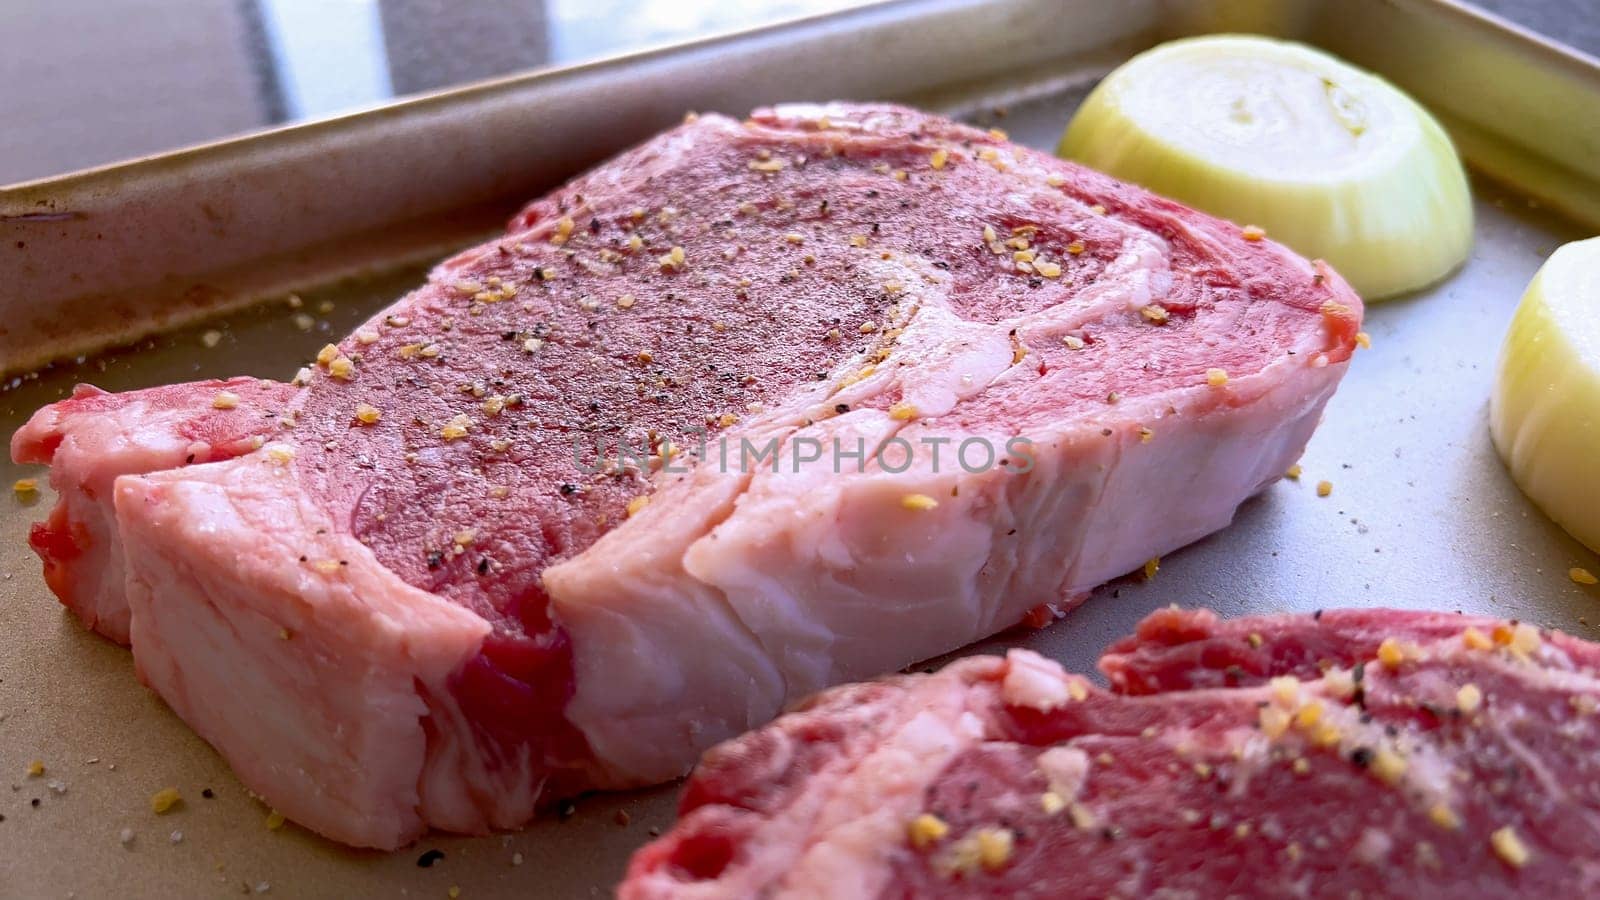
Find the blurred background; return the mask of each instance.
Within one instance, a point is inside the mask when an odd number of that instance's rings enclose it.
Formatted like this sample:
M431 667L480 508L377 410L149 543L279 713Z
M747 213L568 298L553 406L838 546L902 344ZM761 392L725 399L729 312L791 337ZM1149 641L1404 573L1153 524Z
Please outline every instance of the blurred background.
M0 0L0 185L39 178L281 123L317 118L381 103L390 98L555 64L571 63L661 44L863 4L867 0ZM1600 0L1481 0L1476 4L1593 55L1600 56Z

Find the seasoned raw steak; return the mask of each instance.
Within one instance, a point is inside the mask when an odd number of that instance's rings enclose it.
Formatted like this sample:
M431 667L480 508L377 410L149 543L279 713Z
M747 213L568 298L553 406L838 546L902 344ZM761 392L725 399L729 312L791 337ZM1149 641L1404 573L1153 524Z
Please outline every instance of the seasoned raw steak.
M958 661L937 674L836 688L764 728L710 751L690 781L677 827L636 856L619 894L626 900L652 898L1223 897L1592 897L1600 887L1600 646L1528 626L1454 615L1374 610L1218 622L1209 611L1157 613L1101 661L1116 688L1135 687L1144 694L1110 693L1028 651Z
M682 774L703 749L774 717L786 703L830 684L895 669L1028 619L1041 624L1096 585L1227 524L1239 503L1279 476L1301 451L1353 348L1361 305L1335 274L1236 227L975 129L896 107L843 105L763 110L744 123L706 115L647 143L531 205L501 238L444 262L426 284L322 355L257 452L222 462L118 478L114 499L132 644L140 675L280 811L343 842L392 848L432 826L468 832L517 825L561 792L652 783ZM18 437L14 452L39 459L79 425L48 410Z

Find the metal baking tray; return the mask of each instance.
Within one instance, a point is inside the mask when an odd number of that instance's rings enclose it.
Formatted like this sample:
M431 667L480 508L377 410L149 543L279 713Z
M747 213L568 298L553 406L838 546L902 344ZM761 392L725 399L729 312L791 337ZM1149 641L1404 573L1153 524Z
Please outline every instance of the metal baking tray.
M1600 561L1544 518L1511 484L1488 442L1484 409L1501 334L1528 278L1556 245L1600 230L1600 63L1445 0L1124 0L903 0L671 48L454 90L324 122L297 126L0 191L0 431L8 435L34 410L84 380L114 390L203 377L246 374L284 378L331 336L346 331L421 279L428 261L491 233L519 203L696 109L742 114L755 105L789 99L878 98L904 101L1007 129L1017 141L1048 149L1095 79L1132 54L1163 39L1208 31L1252 31L1304 39L1387 76L1440 114L1476 172L1477 242L1469 264L1439 287L1368 309L1374 349L1360 353L1303 460L1305 474L1244 505L1232 527L1165 559L1155 579L1114 582L1046 632L1006 634L973 650L1030 645L1080 670L1149 610L1171 603L1208 605L1227 615L1357 604L1439 608L1512 616L1595 638L1600 593L1569 582L1567 568ZM135 681L128 653L83 631L49 597L24 536L51 501L47 492L32 507L0 499L0 785L0 897L218 896L266 887L272 897L443 896L606 896L631 852L671 820L677 788L590 797L517 833L476 838L436 835L399 854L350 851L291 826L269 832L264 807L245 792L216 755ZM154 817L148 796L171 785L186 798L176 813ZM39 473L0 462L0 484ZM47 763L46 778L23 777L34 758ZM430 848L446 855L427 869L416 858ZM1324 478L1334 486L1325 500L1312 487Z

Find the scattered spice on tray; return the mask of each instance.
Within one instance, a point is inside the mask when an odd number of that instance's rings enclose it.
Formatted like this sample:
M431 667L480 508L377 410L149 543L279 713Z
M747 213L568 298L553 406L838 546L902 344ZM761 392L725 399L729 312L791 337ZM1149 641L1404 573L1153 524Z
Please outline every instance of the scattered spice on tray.
M15 481L13 485L13 491L20 500L25 500L29 499L38 492L38 483L36 478L22 478Z
M1600 584L1600 578L1586 568L1580 567L1574 567L1568 570L1568 576L1572 582L1582 585L1593 585Z
M1322 497L1327 497L1331 495L1333 487L1331 481L1323 480L1318 482L1316 489L1317 496Z
M164 814L171 810L174 806L180 803L182 798L177 788L165 788L152 795L150 799L150 806L152 811L157 814Z

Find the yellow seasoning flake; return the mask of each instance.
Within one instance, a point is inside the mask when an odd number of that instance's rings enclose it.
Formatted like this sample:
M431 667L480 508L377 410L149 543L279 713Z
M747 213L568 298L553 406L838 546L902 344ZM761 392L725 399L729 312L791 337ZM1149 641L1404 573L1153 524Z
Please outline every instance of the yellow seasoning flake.
M27 767L26 772L29 777L38 777L43 775L45 771L45 766L42 760L36 760L30 762Z
M625 310L633 308L636 303L636 298L630 294L625 294L617 299L616 306L621 309Z
M647 494L634 497L627 505L626 510L627 516L631 517L645 508L650 502L650 498Z
M1600 582L1600 578L1585 568L1581 567L1574 567L1569 569L1568 574L1569 579L1575 583L1581 585L1595 585Z
M907 832L908 840L914 848L923 849L942 839L948 835L950 829L948 824L938 817L929 813L923 813L912 819L907 826Z
M326 366L341 355L337 346L331 343L325 345L318 353L316 357L317 363L321 365Z
M265 821L266 829L276 831L282 828L286 821L284 816L278 811L274 809L269 812Z
M722 413L717 420L719 427L727 428L737 423L739 417L732 413Z
M1048 261L1035 261L1033 265L1034 270L1043 277L1052 279L1059 278L1062 272L1060 265L1054 262Z
M165 814L181 801L181 796L178 790L174 788L166 788L153 794L150 799L150 806L152 811L157 814Z
M1068 253L1075 256L1084 253L1086 249L1086 245L1081 240L1075 240L1070 242L1065 246Z
M1320 747L1331 747L1339 743L1342 739L1342 733L1335 724L1325 721L1315 728L1311 736L1314 743Z
M1448 806L1443 803L1436 803L1429 810L1429 819L1438 827L1448 830L1457 830L1461 825L1461 821L1458 815Z
M1323 705L1317 701L1312 701L1299 709L1294 715L1294 725L1301 730L1308 731L1317 725L1321 719L1323 711Z
M1300 464L1294 464L1287 469L1285 475L1292 480L1298 480L1304 471Z
M481 406L484 413L491 417L498 416L504 409L506 405L506 398L500 395L492 395L484 400Z
M918 511L928 511L934 509L938 506L938 501L932 497L925 494L916 493L906 495L901 498L901 506L907 510Z
M930 165L936 170L941 170L946 166L949 156L947 150L943 148L934 150L930 157Z
M1355 339L1357 344L1364 349L1371 349L1372 343L1370 336L1367 332L1361 331L1356 334Z
M355 416L356 420L362 424L367 425L371 425L377 423L381 417L381 411L377 408L367 403L362 402L357 405Z
M1513 630L1509 646L1514 653L1524 656L1537 652L1542 643L1542 639L1537 628L1527 623L1518 623Z
M240 401L239 395L229 391L220 391L214 397L212 403L213 408L224 410L233 409L237 407Z
M1154 432L1147 427L1141 427L1138 431L1141 443L1148 444L1153 440Z
M1457 707L1463 714L1471 714L1480 708L1483 697L1481 690L1475 684L1469 683L1461 686L1458 690L1456 696Z
M673 246L668 253L657 258L662 270L680 271L686 264L686 254L682 246Z
M348 358L341 355L333 360L328 365L328 370L331 376L343 380L347 380L352 377L355 365L353 361Z
M748 167L752 170L767 173L775 173L781 171L784 167L784 163L781 159L773 158L752 160L748 163Z
M1229 380L1228 374L1224 369L1218 368L1209 368L1206 373L1208 386L1219 387L1226 385Z
M979 861L985 869L995 870L1004 866L1010 861L1014 847L1014 833L1008 828L982 828L975 835Z
M1530 852L1512 827L1507 825L1493 832L1490 838L1491 846L1499 858L1514 868L1520 868L1526 865L1530 858Z
M1056 815L1065 809L1067 805L1065 799L1059 794L1052 791L1047 791L1040 796L1040 804L1043 811L1048 815Z
M1241 235L1245 240L1253 242L1260 241L1265 237L1266 233L1263 229L1258 226L1252 225L1246 225L1241 230Z
M1140 315L1145 319L1157 325L1164 325L1169 319L1169 315L1166 309L1162 306L1158 304L1150 304L1140 308Z
M1331 481L1325 480L1317 482L1316 489L1317 497L1327 497L1331 495L1333 488Z
M24 498L38 492L38 483L36 478L23 478L15 481L12 487L14 493L20 498Z
M917 414L917 410L915 406L907 402L901 401L890 406L889 413L891 419L899 421L907 421L915 418Z
M1075 350L1081 350L1086 346L1086 342L1082 338L1075 335L1068 334L1062 337L1062 342L1068 349Z
M867 246L868 242L868 237L863 234L854 234L849 237L849 242L852 247L863 248Z
M1270 678L1269 684L1275 701L1284 706L1290 706L1297 702L1300 692L1300 683L1298 679L1291 675Z
M1160 568L1160 557L1152 557L1143 564L1142 570L1145 581L1153 580Z
M466 436L471 428L471 421L466 414L458 414L442 427L440 433L445 440L455 440Z
M1463 633L1462 638L1463 644L1467 649L1480 650L1492 650L1493 644L1489 637L1474 627L1468 627Z
M561 245L567 242L573 232L575 225L573 219L569 216L564 216L557 222L556 229L551 239L551 243Z
M1387 748L1379 748L1372 758L1371 769L1379 778L1391 785L1398 783L1408 769L1408 764L1402 756Z
M1377 650L1377 657L1380 663L1387 668L1392 669L1399 667L1405 659L1405 653L1399 642L1394 637L1387 637L1380 644Z

